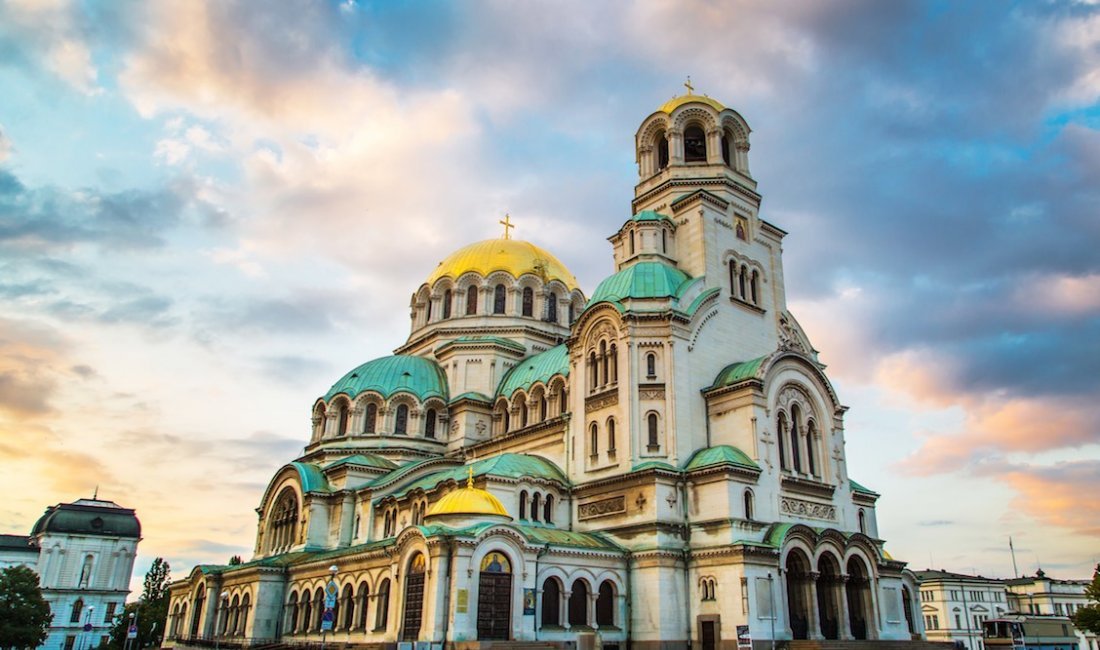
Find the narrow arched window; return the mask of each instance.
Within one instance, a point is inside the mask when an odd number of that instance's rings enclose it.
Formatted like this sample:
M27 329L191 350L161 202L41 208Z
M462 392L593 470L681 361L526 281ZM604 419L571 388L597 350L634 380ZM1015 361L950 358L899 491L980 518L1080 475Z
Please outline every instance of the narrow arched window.
M595 457L598 453L598 426L595 422L590 425L590 455Z
M434 409L428 409L426 413L425 432L425 437L434 439L436 431L437 411Z
M378 408L376 404L372 403L368 403L366 407L364 426L364 433L375 433L377 424L377 414Z
M376 608L376 630L386 629L388 623L388 618L390 594L390 580L387 578L382 581L379 587L378 602Z
M527 516L526 515L527 502L528 498L528 494L525 490L520 492L519 499L519 520L526 520Z
M575 319L575 306L571 301L568 308L568 322L571 326Z
M520 418L520 428L528 426L529 410L525 399L518 400L519 401L518 407Z
M443 318L447 319L451 317L452 307L452 291L449 289L444 292L443 299Z
M759 289L759 272L755 270L752 273L750 285L750 292L751 302L754 304L759 304L759 299L758 295Z
M402 404L397 407L395 419L394 433L396 434L403 435L407 433L407 429L409 409L407 405Z
M683 137L684 157L684 162L704 162L707 160L706 139L703 129L696 124L685 129Z
M607 425L607 438L608 444L607 448L609 453L614 453L616 449L616 428L615 421L613 418L608 420Z
M545 523L553 523L553 507L554 497L548 494L545 498L544 509L544 514L543 518Z
M860 533L867 534L866 519L865 511L861 508L858 513L858 525Z
M792 461L791 466L794 471L799 472L803 471L799 438L800 434L800 421L798 407L794 406L792 409L790 427L790 441Z
M432 301L429 295L426 302L425 315L425 322L431 322L432 318Z
M810 474L815 476L818 474L815 450L816 429L816 425L813 420L809 420L806 427L806 446L807 450L806 457L807 470Z
M630 230L629 247L629 254L634 255L636 251L636 246L635 239L636 235L634 230Z
M541 625L544 627L549 626L556 627L561 624L561 618L560 614L562 589L560 584L556 578L550 577L545 580L543 586L542 608L541 615Z
M548 406L546 397L543 395L539 397L538 405L539 407L539 421L545 421L548 415L547 410Z
M540 512L542 505L541 497L540 493L536 492L532 495L531 512L531 520L537 522L540 520Z
M497 284L494 290L494 301L493 314L504 314L506 305L506 290L503 284Z
M610 383L617 383L617 373L618 369L617 364L617 349L616 345L612 344L609 349L610 365Z
M743 497L744 515L746 520L754 520L754 496L752 491L747 488L744 492Z
M662 253L667 253L667 231L663 229L661 231Z
M598 385L602 386L607 384L609 380L608 365L608 359L606 342L601 341L599 348L600 370L599 368L600 374Z
M721 139L721 149L722 157L724 162L727 166L731 165L731 157L729 137L727 135L723 135Z
M338 421L337 436L344 436L347 434L348 420L348 406L346 402L341 402L338 412Z
M669 146L667 137L663 134L658 138L657 147L658 169L663 169L667 167L669 163Z
M605 581L599 586L598 593L595 609L597 627L609 627L614 625L614 589L610 581Z
M524 287L522 294L522 316L529 317L533 316L533 305L534 299L533 290L529 287Z
M789 466L786 451L786 439L788 431L787 420L785 413L780 412L777 418L777 429L778 451L781 470L786 470Z
M656 413L649 413L647 419L648 447L650 451L654 451L659 448L658 437L658 417Z
M558 306L557 304L558 298L555 292L550 292L547 298L548 302L547 307L547 321L554 323L558 323Z
M588 360L590 387L590 392L595 390L598 386L598 369L597 358L595 352L590 352Z
M568 403L567 392L563 387L559 397L559 415L564 415L568 410Z
M471 286L467 288L466 297L466 315L473 315L477 314L478 298L478 288L475 286Z
M731 296L736 297L736 276L737 278L736 264L734 260L730 260L728 264L729 268L729 273Z
M742 266L738 277L739 297L743 299L747 299L746 289L747 277L747 267Z
M656 356L653 352L646 355L646 369L647 377L652 378L656 377Z
M70 618L70 623L81 623L80 618L83 607L83 600L78 598L73 604L72 606Z

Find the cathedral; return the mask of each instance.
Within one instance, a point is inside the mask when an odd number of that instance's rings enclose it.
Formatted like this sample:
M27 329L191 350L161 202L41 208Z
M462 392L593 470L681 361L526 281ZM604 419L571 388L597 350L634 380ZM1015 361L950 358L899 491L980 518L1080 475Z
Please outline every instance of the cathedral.
M689 88L644 119L635 134L638 179L628 219L610 237L614 272L586 296L562 259L532 243L511 238L508 218L502 237L469 244L443 259L410 296L410 336L392 354L352 368L311 405L312 425L303 454L276 470L258 504L254 555L233 566L201 565L172 585L165 647L330 643L379 648L419 642L437 647L593 647L651 650L769 647L772 640L910 640L922 637L915 576L887 552L876 522L877 493L850 478L845 452L843 407L808 337L786 306L782 257L783 229L759 217L761 198L749 168L750 128L739 113Z

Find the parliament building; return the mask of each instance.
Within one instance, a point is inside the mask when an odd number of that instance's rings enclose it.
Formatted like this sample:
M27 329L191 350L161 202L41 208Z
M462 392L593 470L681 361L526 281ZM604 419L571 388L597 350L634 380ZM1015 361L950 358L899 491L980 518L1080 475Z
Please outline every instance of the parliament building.
M844 411L816 351L786 304L782 254L784 230L760 217L761 196L749 170L750 127L737 111L691 89L644 118L635 135L638 178L629 215L609 238L614 272L586 295L559 256L511 236L507 219L503 237L469 244L443 259L410 296L410 336L391 355L355 366L312 404L305 452L276 470L258 503L254 553L241 565L200 565L172 586L165 647L319 643L384 648L411 642L444 648L613 646L620 650L736 649L739 639L765 649L772 639L903 641L922 638L917 581L886 549L876 521L877 493L851 478L845 452Z

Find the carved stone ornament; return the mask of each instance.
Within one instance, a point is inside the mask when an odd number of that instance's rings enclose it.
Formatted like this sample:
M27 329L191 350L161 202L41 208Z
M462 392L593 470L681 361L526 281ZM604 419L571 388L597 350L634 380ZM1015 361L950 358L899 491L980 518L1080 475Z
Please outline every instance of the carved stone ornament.
M625 496L620 495L615 497L578 505L578 518L581 520L603 517L626 512L625 500Z
M662 387L658 388L653 388L639 389L639 398L645 400L663 400L665 397L665 389Z
M781 315L779 321L779 347L784 350L792 350L805 353L806 350L797 332L790 322L786 315Z
M836 508L831 505L821 504L788 497L781 497L781 512L795 516L811 518L832 521L836 521Z
M479 435L483 434L487 426L484 421L485 420L479 419L475 425L475 429Z
M618 404L618 390L613 391L594 397L586 399L585 408L585 412L591 412Z

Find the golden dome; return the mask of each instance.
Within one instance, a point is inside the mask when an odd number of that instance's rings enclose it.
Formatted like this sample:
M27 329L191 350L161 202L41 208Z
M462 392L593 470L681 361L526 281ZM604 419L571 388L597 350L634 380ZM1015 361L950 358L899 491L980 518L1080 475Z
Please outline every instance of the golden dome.
M675 97L661 106L658 110L667 114L671 114L676 109L685 104L693 102L700 102L708 105L720 112L727 108L717 101L707 96L703 95L688 94L679 97Z
M427 516L444 515L493 515L511 518L501 502L488 491L473 487L472 466L466 487L451 492L430 507L426 514Z
M544 281L559 280L571 291L577 288L578 284L574 275L551 253L526 241L500 238L477 242L464 247L451 254L440 263L427 279L427 284L432 285L441 278L446 277L456 280L466 272L475 272L484 277L495 271L504 271L517 278L526 273L542 277Z

